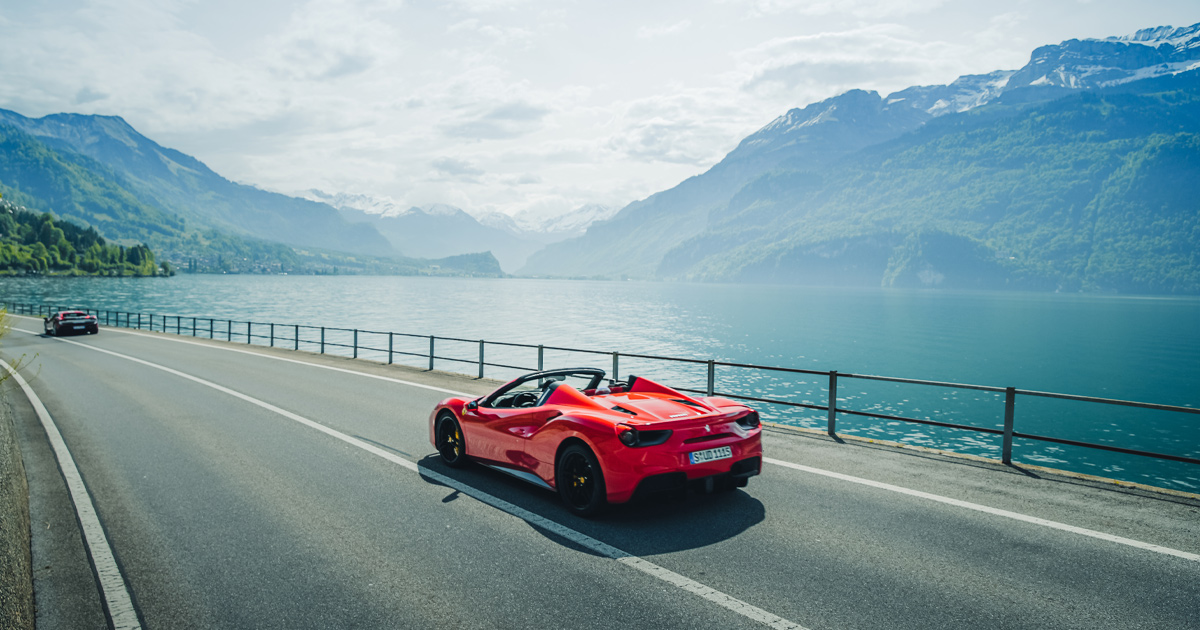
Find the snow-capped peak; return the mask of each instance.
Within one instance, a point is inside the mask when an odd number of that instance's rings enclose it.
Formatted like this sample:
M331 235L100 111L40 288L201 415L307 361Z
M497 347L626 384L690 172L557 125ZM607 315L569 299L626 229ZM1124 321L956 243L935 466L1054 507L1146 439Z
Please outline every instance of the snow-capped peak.
M311 189L298 194L302 198L326 204L340 210L357 210L369 215L377 215L387 217L403 214L407 210L389 197L379 197L362 194L341 193L331 194L315 189Z
M1177 28L1170 26L1164 26L1152 28L1142 29L1131 35L1106 38L1100 41L1134 43L1145 45L1156 48L1165 44L1177 49L1184 48L1191 48L1200 46L1200 23L1190 26Z

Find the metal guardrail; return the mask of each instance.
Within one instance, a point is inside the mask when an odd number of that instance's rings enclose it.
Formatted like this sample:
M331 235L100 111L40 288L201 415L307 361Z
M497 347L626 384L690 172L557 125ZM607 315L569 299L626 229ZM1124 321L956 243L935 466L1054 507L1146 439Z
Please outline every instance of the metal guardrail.
M97 316L106 325L220 339L231 342L286 347L289 343L293 350L314 350L324 355L331 348L349 349L351 358L358 359L361 351L375 352L391 365L397 356L415 357L428 360L428 370L434 370L437 361L477 366L477 378L484 378L487 367L524 371L543 370L546 350L607 357L612 361L611 378L619 379L620 358L706 365L707 386L704 390L677 388L681 391L725 398L826 412L828 434L835 435L838 414L956 429L1002 436L1002 463L1012 464L1013 439L1017 438L1136 455L1199 465L1200 459L1015 431L1015 409L1018 396L1047 398L1200 415L1200 409L1194 408L1001 387L739 363L539 345L357 329L303 325L267 323L203 317L147 314L83 308L3 302L9 313L44 316L63 310L80 310ZM844 379L849 379L978 391L1005 394L1003 429L984 427L837 407L838 385ZM716 371L718 367L750 369L764 372L828 377L828 403L823 405L764 397L758 397L715 391ZM537 366L520 366L485 361L487 346L536 350ZM437 354L438 341L462 344L478 344L478 360ZM397 338L428 340L428 352L415 352L396 349L395 342ZM368 345L365 339L387 340L387 348Z

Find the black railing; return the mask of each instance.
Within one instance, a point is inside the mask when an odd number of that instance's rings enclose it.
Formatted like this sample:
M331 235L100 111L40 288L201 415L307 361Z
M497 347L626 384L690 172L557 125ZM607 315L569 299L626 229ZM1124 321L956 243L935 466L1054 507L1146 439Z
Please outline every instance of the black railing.
M346 328L256 322L204 317L147 314L93 309L4 302L9 313L43 316L62 310L79 310L95 315L104 325L210 338L232 342L305 350L326 354L333 349L345 349L354 360L365 352L390 365L399 357L420 358L423 366L433 371L439 362L473 366L477 378L484 378L486 368L525 371L543 370L546 351L611 358L611 379L619 380L621 359L670 362L705 366L707 386L703 389L678 387L679 391L792 408L825 411L827 433L835 435L838 414L963 430L1002 436L1001 461L1011 464L1014 438L1102 450L1200 465L1200 458L1147 451L1015 431L1015 409L1018 396L1056 399L1200 415L1200 409L1195 408L1000 387L749 364L607 351ZM1002 429L887 414L838 406L838 385L845 380L872 381L1004 394L1004 420ZM737 368L777 374L813 376L828 379L826 404L715 391L717 368ZM488 346L536 351L536 366L486 361ZM459 356L438 353L440 343L478 345L478 357L471 351L460 351ZM421 340L422 351L396 349L398 340ZM471 352L471 359L464 356L463 352Z

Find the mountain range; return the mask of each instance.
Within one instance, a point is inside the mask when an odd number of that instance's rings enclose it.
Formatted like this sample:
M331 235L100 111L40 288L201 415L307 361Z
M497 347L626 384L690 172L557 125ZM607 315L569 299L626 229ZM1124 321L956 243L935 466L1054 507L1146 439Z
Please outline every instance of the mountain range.
M745 139L713 168L620 209L586 205L564 214L468 212L442 203L408 208L381 196L312 190L290 197L229 181L189 155L155 144L118 117L57 114L35 119L0 109L0 194L16 203L76 221L117 244L148 243L179 268L200 271L259 271L501 274L506 271L534 276L926 287L955 287L1174 294L1200 294L1200 26L1148 28L1127 36L1077 40L1039 47L1022 68L960 77L947 85L915 86L886 95L857 89L785 113Z
M368 225L348 222L329 205L266 191L226 180L191 156L161 146L137 132L119 117L60 114L34 119L0 109L0 190L5 197L36 211L49 212L93 228L104 237L123 244L147 243L179 268L211 272L421 273L501 275L496 259L483 250L471 255L439 254L427 260L399 255L379 231Z
M566 213L537 216L527 212L511 216L496 211L472 215L459 208L444 204L405 208L388 199L363 194L327 193L313 189L300 193L300 197L333 206L348 223L369 225L379 231L396 250L409 256L427 258L487 251L496 257L502 269L511 273L522 267L530 255L548 244L582 235L591 223L611 217L618 209L592 204L586 205Z
M611 220L596 223L581 237L548 246L531 257L522 274L585 277L632 277L721 281L890 286L1007 288L1162 293L1200 293L1200 96L1200 26L1146 29L1126 37L1069 41L1036 49L1022 69L961 77L948 85L913 87L885 96L857 89L785 114L750 136L709 171L621 209Z

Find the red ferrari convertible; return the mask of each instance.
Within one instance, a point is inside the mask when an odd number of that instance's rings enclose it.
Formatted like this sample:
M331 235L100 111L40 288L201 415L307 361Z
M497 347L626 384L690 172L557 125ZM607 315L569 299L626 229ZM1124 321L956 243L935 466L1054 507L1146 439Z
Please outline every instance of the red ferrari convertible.
M430 417L430 438L446 465L459 468L472 460L558 493L572 512L584 516L596 513L611 503L623 503L637 495L684 489L691 484L706 491L743 486L762 469L761 429L758 413L732 400L715 397L692 397L647 379L631 376L625 382L606 381L603 369L573 368L530 373L513 380L488 395L474 399L450 398L437 405Z

